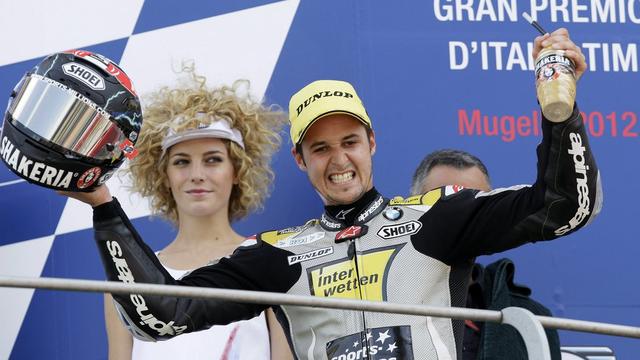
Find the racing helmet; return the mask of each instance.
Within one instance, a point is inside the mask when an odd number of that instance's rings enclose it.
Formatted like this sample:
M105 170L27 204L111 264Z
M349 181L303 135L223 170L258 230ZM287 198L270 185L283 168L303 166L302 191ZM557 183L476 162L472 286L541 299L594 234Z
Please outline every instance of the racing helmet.
M140 101L128 76L113 62L101 55L82 50L71 50L50 55L24 75L11 93L0 134L0 157L15 174L34 184L58 190L87 192L104 183L123 162L125 158L133 158L137 153L135 145L142 123Z

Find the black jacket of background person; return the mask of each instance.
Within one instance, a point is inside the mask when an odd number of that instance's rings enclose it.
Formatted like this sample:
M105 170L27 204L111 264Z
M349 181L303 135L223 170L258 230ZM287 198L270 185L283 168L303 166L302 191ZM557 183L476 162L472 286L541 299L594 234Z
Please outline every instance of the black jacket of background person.
M590 222L600 210L602 200L598 170L589 146L582 119L576 106L571 117L563 123L543 122L543 139L537 149L538 171L535 184L482 192L449 186L407 199L397 198L389 201L373 189L353 204L352 210L343 212L327 207L319 220L312 220L301 226L258 234L256 238L248 240L231 256L194 271L180 280L175 280L164 270L151 249L146 246L115 200L94 208L95 235L108 279L118 281L266 291L292 294L388 301L392 302L464 307L472 260L478 255L494 253L539 240L549 240L572 232ZM296 357L307 359L362 359L368 354L370 359L461 359L463 323L451 319L276 305L274 309L288 336ZM113 294L125 324L135 336L148 340L167 339L180 334L253 317L269 306L224 301L150 296ZM516 170L521 164L508 164Z
M467 301L467 307L499 311L508 307L514 306L526 309L536 315L547 316L552 316L551 311L543 305L530 297L531 289L523 285L515 283L515 266L510 259L504 258L485 266L475 263ZM498 360L502 359L517 360L527 360L528 356L525 343L515 328L495 323L466 322L464 339L463 360ZM556 329L546 328L545 330L552 360L561 360L561 353L559 335ZM479 328L478 332L472 328Z

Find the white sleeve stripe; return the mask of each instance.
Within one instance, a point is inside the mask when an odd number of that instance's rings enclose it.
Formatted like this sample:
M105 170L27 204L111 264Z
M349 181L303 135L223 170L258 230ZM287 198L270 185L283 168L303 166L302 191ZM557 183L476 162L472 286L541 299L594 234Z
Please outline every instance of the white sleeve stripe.
M491 196L502 192L509 191L516 191L526 187L531 187L531 185L526 184L522 184L520 185L516 185L504 188L500 188L494 189L490 191L481 191L477 193L475 197L477 198L487 196Z
M244 247L251 246L257 244L257 240L253 239L246 239L246 240L242 242L239 246L240 247Z

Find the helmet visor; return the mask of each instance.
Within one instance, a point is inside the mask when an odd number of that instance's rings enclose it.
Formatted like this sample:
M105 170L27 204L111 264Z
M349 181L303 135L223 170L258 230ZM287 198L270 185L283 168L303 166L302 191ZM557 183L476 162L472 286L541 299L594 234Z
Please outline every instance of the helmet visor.
M31 74L23 79L22 83L18 88L14 99L9 107L8 111L13 119L42 138L63 148L84 156L98 160L112 159L120 155L119 145L127 138L115 122L111 121L108 113L90 100L77 92L55 81L36 74Z

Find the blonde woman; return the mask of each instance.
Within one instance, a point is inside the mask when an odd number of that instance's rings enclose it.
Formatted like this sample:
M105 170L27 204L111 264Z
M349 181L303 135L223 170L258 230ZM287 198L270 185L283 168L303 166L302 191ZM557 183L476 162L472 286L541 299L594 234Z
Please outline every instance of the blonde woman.
M260 208L268 195L273 175L269 160L280 144L279 132L284 122L284 114L279 110L252 100L248 95L248 83L236 82L232 87L206 88L204 78L193 76L195 82L193 87L165 88L151 95L144 116L144 124L137 145L139 155L133 160L128 169L134 191L149 199L153 212L170 220L177 227L177 235L171 243L155 254L165 268L174 278L179 278L189 271L231 254L246 238L232 228L231 223ZM184 335L167 341L147 342L134 339L121 323L111 297L107 295L105 299L105 314L109 345L109 359L287 359L292 358L284 333L270 309L255 318Z

